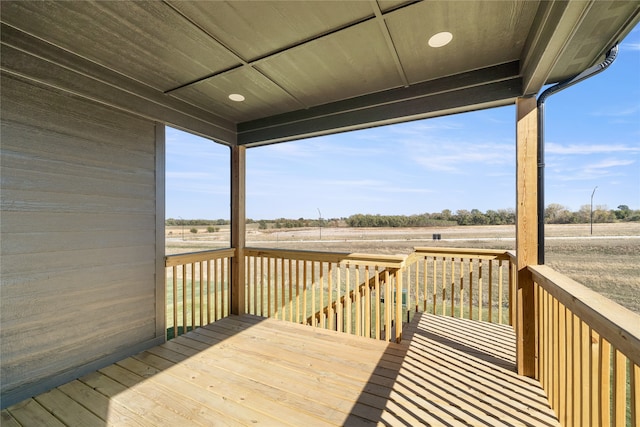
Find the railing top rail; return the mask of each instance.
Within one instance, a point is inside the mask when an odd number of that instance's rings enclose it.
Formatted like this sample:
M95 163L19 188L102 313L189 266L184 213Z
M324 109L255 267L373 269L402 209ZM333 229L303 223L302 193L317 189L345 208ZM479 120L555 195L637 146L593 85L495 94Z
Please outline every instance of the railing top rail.
M569 278L547 266L540 265L527 267L531 272L536 283L546 290L561 303L570 310L627 357L637 365L640 365L640 316L598 293Z
M248 256L256 256L300 260L341 263L348 265L363 265L376 266L390 268L401 268L406 257L398 255L382 255L339 252L327 252L300 250L277 249L265 248L245 248L244 254Z
M421 255L425 255L467 257L473 257L483 259L488 259L507 260L510 258L509 251L502 250L486 249L460 248L432 247L414 247L414 253Z
M165 255L165 267L169 267L191 263L235 256L236 250L235 248L224 248L222 249L208 250L202 251L169 255Z

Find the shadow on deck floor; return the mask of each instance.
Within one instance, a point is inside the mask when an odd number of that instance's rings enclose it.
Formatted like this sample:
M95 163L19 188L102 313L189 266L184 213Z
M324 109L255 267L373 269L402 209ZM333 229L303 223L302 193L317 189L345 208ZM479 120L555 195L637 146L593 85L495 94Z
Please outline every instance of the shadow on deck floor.
M2 411L2 425L138 426L239 425L348 426L371 425L496 426L500 425L557 426L557 422L538 383L515 374L514 357L515 338L510 327L423 314L416 316L405 332L403 344L388 343L254 316L231 316L15 405Z

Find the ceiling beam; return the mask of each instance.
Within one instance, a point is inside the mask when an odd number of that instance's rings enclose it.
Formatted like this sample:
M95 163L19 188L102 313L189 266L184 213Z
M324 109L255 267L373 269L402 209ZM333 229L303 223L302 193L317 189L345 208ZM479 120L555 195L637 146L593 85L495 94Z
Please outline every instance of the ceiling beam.
M404 88L410 85L404 69L402 65L392 38L386 23L385 18L378 4L377 0L371 0L371 4L381 31L385 39L390 55L393 59L399 76L403 83Z
M124 111L194 133L227 145L236 145L235 124L185 102L166 96L160 91L86 59L30 35L2 22L0 37L2 45L1 66L2 72L20 76L109 106Z
M534 24L524 49L522 58L523 94L530 95L538 93L547 81L554 67L558 62L567 46L591 7L593 1L572 1L568 2L541 2Z
M224 70L209 74L166 90L164 93L169 95L181 89L195 85L211 78L225 75L243 67L249 67L259 73L279 88L303 108L309 108L304 103L267 74L257 67L261 63L286 52L340 32L375 19L380 23L382 31L391 52L404 85L408 87L408 81L392 41L385 22L384 17L397 11L420 1L421 0L410 0L384 12L381 11L376 1L372 0L375 5L372 13L357 20L312 36L277 50L253 59L244 58L216 37L208 32L190 18L180 11L179 7L165 0L164 3L181 16L188 22L200 30L225 49L238 60L238 65L230 67Z
M518 74L519 66L517 61L414 85L407 88L399 88L349 99L307 109L238 124L238 144L252 146L262 145L347 130L359 129L433 116L443 110L450 112L467 111L476 110L478 105L504 105L510 103L521 94L522 82Z

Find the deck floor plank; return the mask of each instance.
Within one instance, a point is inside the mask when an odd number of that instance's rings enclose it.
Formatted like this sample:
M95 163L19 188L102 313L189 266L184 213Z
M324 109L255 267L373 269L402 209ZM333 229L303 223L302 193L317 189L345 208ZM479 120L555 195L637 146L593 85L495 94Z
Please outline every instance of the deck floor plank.
M14 419L22 426L41 426L64 427L64 425L61 421L48 411L34 399L28 399L18 403L7 408L7 410Z
M58 388L51 390L36 397L34 399L46 409L59 419L66 425L73 425L91 427L95 426L97 427L104 426L104 421L88 410L83 406L68 396Z
M548 404L546 396L537 382L517 375L515 371L515 338L511 327L418 313L404 331L405 340L398 345L277 320L248 315L229 317L187 333L166 343L120 361L44 394L2 411L2 425L45 425L48 419L61 425L87 418L85 425L151 426L168 425L192 426L205 425L238 426L242 425L349 426L392 425L473 426L533 426L554 427L559 425Z
M5 427L20 427L20 424L9 412L7 409L0 411L0 426Z

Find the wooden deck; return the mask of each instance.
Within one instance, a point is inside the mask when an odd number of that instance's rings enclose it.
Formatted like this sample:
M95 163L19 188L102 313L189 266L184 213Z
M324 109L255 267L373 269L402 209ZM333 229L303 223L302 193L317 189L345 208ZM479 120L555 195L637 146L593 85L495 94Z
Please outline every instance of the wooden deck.
M403 344L387 343L270 319L251 316L229 317L8 408L2 412L2 426L22 425L29 426L96 426L115 425L138 426L287 425L298 426L363 425L504 426L558 426L557 422L538 383L516 375L514 369L514 335L509 327L423 314L416 317L408 327Z

